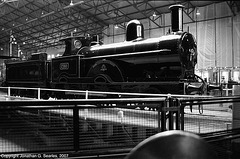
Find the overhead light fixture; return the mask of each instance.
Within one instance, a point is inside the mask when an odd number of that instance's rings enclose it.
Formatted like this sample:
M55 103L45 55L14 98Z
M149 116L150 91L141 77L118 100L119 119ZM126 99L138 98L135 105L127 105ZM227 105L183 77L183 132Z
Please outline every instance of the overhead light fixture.
M69 5L71 6L74 5L72 0L71 1Z
M115 29L118 29L119 28L117 24L115 25Z
M155 10L152 16L155 17L157 16L155 12Z
M196 9L196 15L200 15L199 9Z

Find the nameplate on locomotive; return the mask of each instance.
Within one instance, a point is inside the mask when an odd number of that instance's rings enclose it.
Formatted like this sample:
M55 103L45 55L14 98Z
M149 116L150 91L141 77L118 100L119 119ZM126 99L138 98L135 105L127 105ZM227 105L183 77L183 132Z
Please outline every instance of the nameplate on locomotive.
M59 68L61 70L68 70L69 68L69 63L60 63Z

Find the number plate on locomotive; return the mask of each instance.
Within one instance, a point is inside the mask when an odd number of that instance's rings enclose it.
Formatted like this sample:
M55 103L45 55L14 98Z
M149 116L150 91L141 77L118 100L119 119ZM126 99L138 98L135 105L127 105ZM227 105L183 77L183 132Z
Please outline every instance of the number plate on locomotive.
M68 70L69 68L69 63L60 63L59 68L61 70Z

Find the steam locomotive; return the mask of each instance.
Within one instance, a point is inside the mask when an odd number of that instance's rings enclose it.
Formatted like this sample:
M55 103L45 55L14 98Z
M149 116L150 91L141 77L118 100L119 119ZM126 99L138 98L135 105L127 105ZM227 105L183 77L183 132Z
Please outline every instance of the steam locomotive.
M118 43L110 44L100 45L98 41L89 36L84 37L80 36L72 36L62 39L65 43L65 51L61 57L54 58L49 61L46 53L34 54L28 61L18 61L6 63L6 86L34 87L82 90L116 91L127 92L162 93L188 94L193 91L202 93L206 87L206 83L194 74L194 70L197 60L197 46L193 35L187 32L183 32L183 5L174 5L170 7L172 19L172 31L170 34L156 38L145 39L143 25L137 20L131 20L126 27L126 41Z

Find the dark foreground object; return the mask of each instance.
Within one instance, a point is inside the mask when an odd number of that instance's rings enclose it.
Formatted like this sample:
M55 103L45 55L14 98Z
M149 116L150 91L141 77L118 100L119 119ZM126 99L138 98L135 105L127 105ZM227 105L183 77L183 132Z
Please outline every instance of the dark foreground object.
M130 153L125 159L214 159L216 158L216 154L206 142L198 136L194 134L186 132L175 130L171 131L168 131L160 133L157 134L150 137L137 145Z

